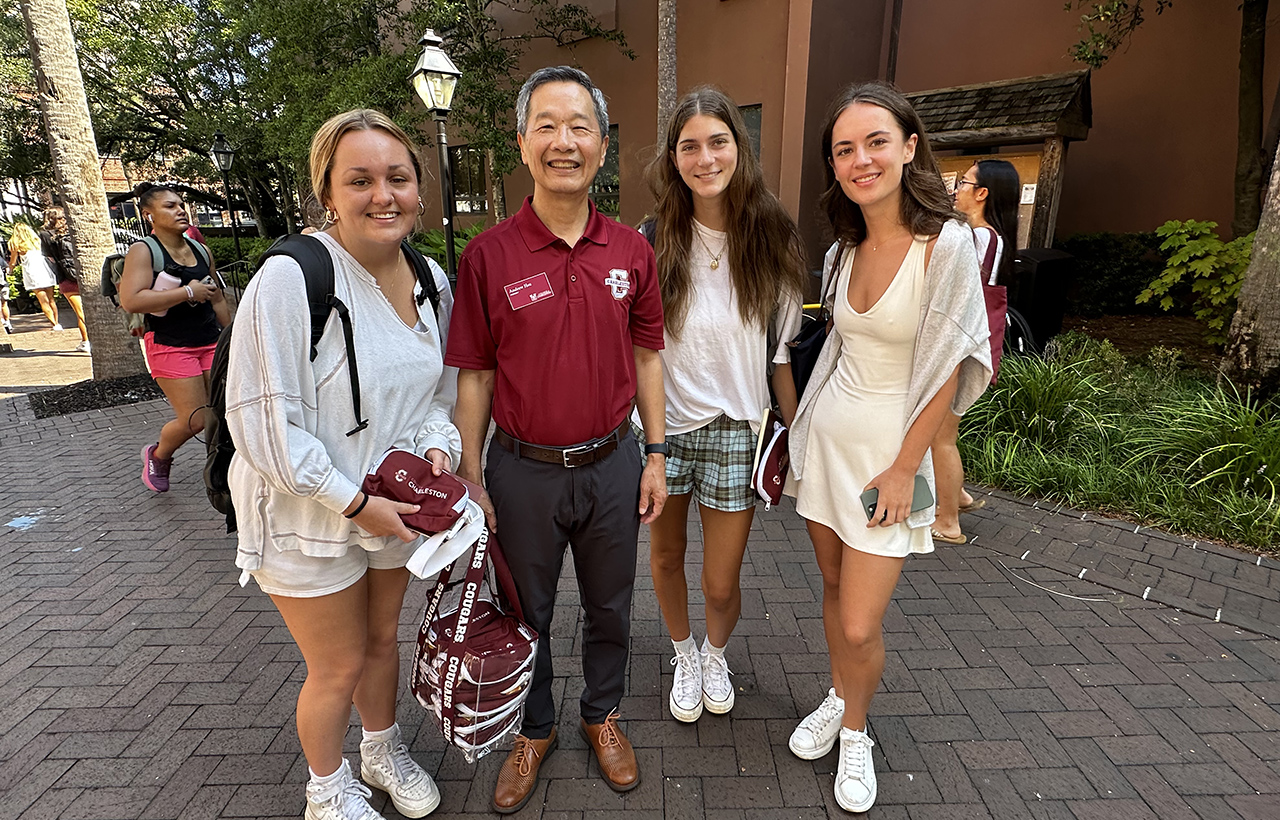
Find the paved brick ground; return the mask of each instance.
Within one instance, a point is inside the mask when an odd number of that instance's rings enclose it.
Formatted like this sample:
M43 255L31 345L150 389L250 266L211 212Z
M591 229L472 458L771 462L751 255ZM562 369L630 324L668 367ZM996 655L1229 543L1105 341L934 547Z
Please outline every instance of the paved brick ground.
M1026 818L1041 820L1280 818L1280 643L1275 638L1280 565L1231 552L996 494L985 511L966 521L978 543L910 560L886 622L889 654L884 684L871 710L881 797L869 817L888 820ZM0 819L300 817L305 769L292 723L293 703L305 672L298 653L266 596L237 586L231 545L204 499L195 447L178 454L172 493L154 497L139 482L138 451L169 415L159 401L37 422L10 401L0 403L0 450ZM829 684L820 617L820 580L801 521L787 506L757 516L743 573L743 619L727 655L740 693L734 713L682 726L664 712L671 667L642 545L629 688L622 711L641 760L643 783L626 797L606 789L575 730L580 612L568 575L551 637L559 669L563 743L523 818L819 818L843 816L831 799L835 755L807 763L792 757L785 742L798 716L816 704ZM485 817L499 754L470 767L438 738L413 700L404 699L399 714L415 755L441 783L443 818ZM417 583L401 624L406 657L428 585ZM356 753L358 728L352 727L347 752Z

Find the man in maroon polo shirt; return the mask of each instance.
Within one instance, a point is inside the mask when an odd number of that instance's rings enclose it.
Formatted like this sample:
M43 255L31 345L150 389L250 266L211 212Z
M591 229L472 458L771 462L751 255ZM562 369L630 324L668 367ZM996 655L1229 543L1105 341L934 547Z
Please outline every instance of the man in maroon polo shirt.
M535 190L514 217L472 239L461 259L446 364L460 368L455 419L464 443L458 474L479 484L481 450L491 415L497 427L488 450L484 476L526 619L542 636L521 732L499 775L492 804L499 813L517 812L532 796L541 762L557 745L550 635L555 593L566 546L571 547L585 616L580 729L594 751L605 781L616 791L627 791L640 783L634 752L617 723L628 658L631 604L639 524L656 519L666 499L664 400L659 350L663 347L661 300L652 250L639 233L599 214L586 194L606 155L608 118L604 97L584 72L564 66L539 70L529 77L517 99L518 142ZM627 421L634 401L649 437L643 457Z

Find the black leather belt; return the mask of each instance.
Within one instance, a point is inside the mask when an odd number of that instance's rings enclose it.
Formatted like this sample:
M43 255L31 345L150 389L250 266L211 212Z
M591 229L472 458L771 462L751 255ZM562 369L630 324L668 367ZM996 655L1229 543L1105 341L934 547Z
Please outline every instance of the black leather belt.
M538 446L514 438L500 428L496 428L493 437L501 445L519 458L528 458L569 468L584 466L603 459L614 452L629 428L629 419L624 419L617 429L604 437L581 444L563 448Z

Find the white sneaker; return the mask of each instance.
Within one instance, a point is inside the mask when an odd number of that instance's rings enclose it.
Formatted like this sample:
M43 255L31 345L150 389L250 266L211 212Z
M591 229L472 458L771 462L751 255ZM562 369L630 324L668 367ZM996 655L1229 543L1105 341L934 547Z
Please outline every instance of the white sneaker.
M794 754L801 759L812 760L822 757L830 751L839 737L840 727L844 712L844 700L836 696L835 689L831 688L827 696L817 709L804 718L793 732L789 741L789 747Z
M428 815L438 807L441 799L437 786L429 775L414 761L402 739L397 725L394 736L389 741L364 740L361 744L361 776L367 783L388 793L397 811L406 817L419 818Z
M91 344L88 340L84 340L76 346L75 351L82 352L91 353Z
M866 732L842 728L839 733L840 753L834 788L836 801L843 810L856 813L865 812L873 806L877 795L877 785L871 749L875 745Z
M706 650L709 644L704 643L704 650L701 654L702 668L702 702L706 709L714 714L726 714L733 708L735 701L735 692L729 678L731 672L722 653L714 653Z
M353 777L348 761L344 758L340 769L341 775L329 784L308 783L306 788L307 798L304 820L386 820L366 802L372 792Z
M703 698L702 693L703 679L701 656L696 648L692 651L687 653L677 650L671 664L675 667L673 684L669 700L669 707L672 714L679 721L688 723L696 721L703 711Z
M59 323L55 323L52 327L50 331L59 332L64 330L63 326Z

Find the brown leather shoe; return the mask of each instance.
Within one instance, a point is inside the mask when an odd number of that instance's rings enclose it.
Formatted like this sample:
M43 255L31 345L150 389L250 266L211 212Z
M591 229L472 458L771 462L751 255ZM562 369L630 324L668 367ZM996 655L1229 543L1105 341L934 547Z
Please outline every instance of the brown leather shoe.
M533 739L517 734L514 746L499 772L491 806L498 814L510 814L518 811L526 805L532 796L538 779L538 774L541 763L557 747L557 733L554 727L546 739Z
M602 724L587 724L584 719L580 723L580 731L595 753L602 774L608 785L616 792L626 792L636 787L640 781L636 757L632 746L617 724L620 715L616 710L611 712Z

